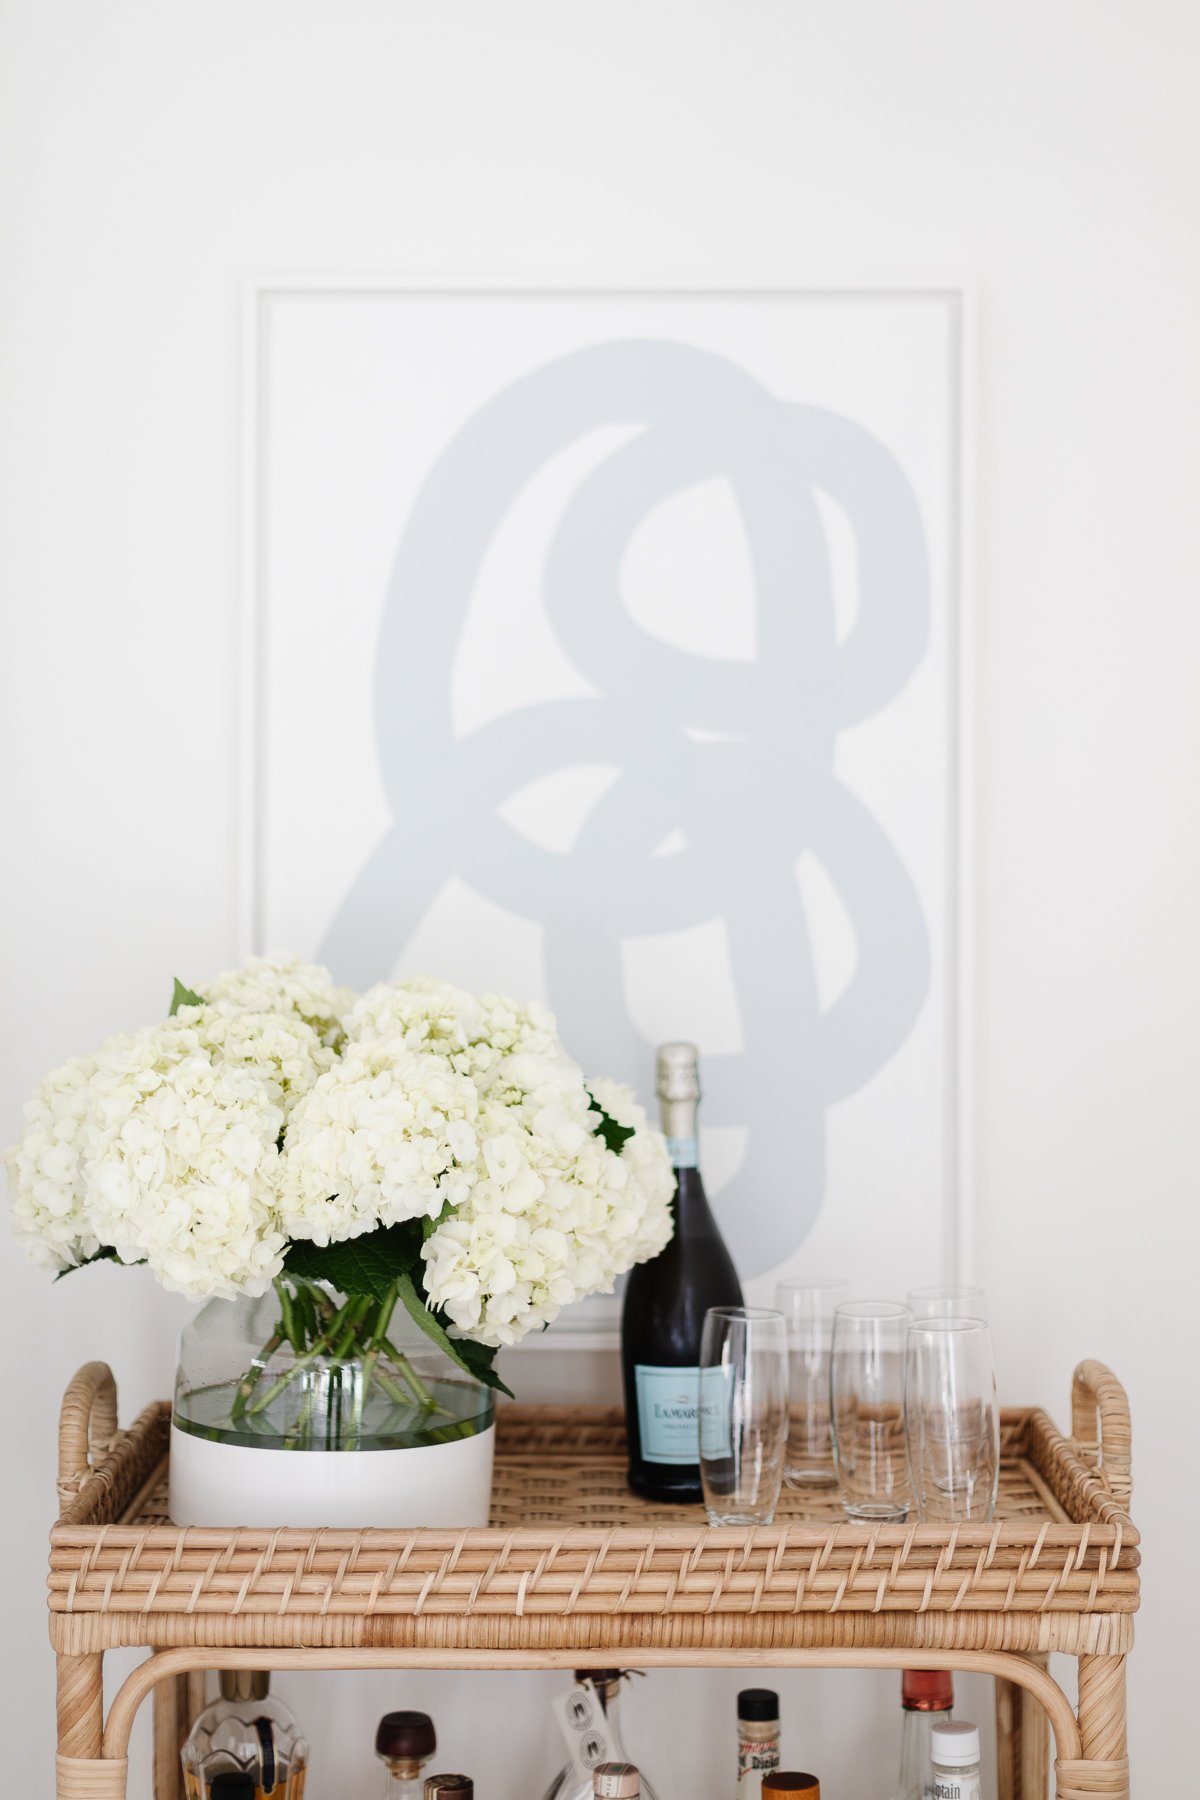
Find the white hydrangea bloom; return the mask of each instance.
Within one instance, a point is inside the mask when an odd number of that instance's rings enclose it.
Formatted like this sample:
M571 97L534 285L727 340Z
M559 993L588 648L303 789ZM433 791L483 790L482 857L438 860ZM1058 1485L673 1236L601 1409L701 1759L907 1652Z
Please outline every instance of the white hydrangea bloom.
M309 1239L322 1245L355 1237L376 1228L419 1217L436 1217L447 1201L457 1205L466 1198L478 1162L478 1091L473 1081L455 1072L445 1055L408 1049L402 1040L374 1037L351 1045L296 1106L290 1117L281 1167L281 1206L285 1227L291 1237Z
M611 1152L594 1132L598 1120L581 1077L564 1055L503 1057L480 1115L483 1170L464 1203L435 1229L423 1247L426 1292L461 1331L489 1345L508 1345L551 1322L566 1305L590 1293L611 1291L616 1276L663 1247L672 1232L669 1202L674 1182L662 1138L646 1128L645 1116L625 1089L606 1083L596 1098L618 1121L636 1127L622 1154ZM640 1137L636 1159L626 1160Z
M621 1125L634 1129L634 1136L626 1140L621 1155L630 1186L637 1191L636 1203L637 1223L626 1249L628 1269L659 1254L673 1236L674 1222L671 1205L675 1189L675 1175L662 1133L649 1125L647 1114L629 1087L604 1077L592 1080L590 1090L598 1104Z
M231 1064L253 1069L266 1085L272 1099L281 1106L286 1120L298 1101L312 1088L319 1076L337 1062L337 1052L325 1042L317 1028L296 1011L250 1011L229 998L208 1000L202 1006L180 1008L175 1021L192 1028L207 1052Z
M456 1071L481 1081L504 1054L520 1051L538 1054L562 1054L552 1013L536 1003L523 1004L502 996L488 995L478 998L451 983L427 978L417 978L407 981L378 983L364 994L350 1010L345 1025L351 1040L365 1042L380 1036L402 1042L411 1050L434 1050L448 1057Z
M92 1099L91 1080L96 1066L92 1058L75 1059L48 1073L24 1107L25 1127L20 1140L6 1155L12 1203L11 1220L14 1234L31 1260L44 1267L66 1269L93 1255L101 1247L88 1211L81 1162L84 1126Z
M107 1043L95 1054L90 1104L83 1126L81 1172L95 1235L125 1262L146 1261L166 1288L194 1296L261 1295L281 1268L286 1242L277 1222L277 1140L284 1125L278 1085L250 1065L231 1063L210 1048L191 1024L177 1019Z
M239 1010L260 1013L294 1013L312 1028L326 1045L338 1047L344 1037L344 1019L355 1003L354 990L337 986L328 970L289 953L272 957L250 957L241 968L224 972L193 989L207 1001L227 1002Z
M110 1040L92 1057L64 1065L45 1079L27 1106L25 1134L8 1156L15 1233L38 1261L63 1268L107 1246L126 1262L146 1260L166 1287L195 1295L261 1294L281 1268L289 1237L327 1245L410 1219L437 1220L423 1248L426 1292L459 1330L491 1346L514 1342L587 1293L610 1290L617 1275L660 1250L670 1236L673 1177L663 1143L628 1090L608 1081L587 1087L546 1009L429 980L379 984L357 1001L322 969L282 956L256 960L197 989L205 998L161 1026ZM635 1133L616 1155L597 1134L597 1105Z

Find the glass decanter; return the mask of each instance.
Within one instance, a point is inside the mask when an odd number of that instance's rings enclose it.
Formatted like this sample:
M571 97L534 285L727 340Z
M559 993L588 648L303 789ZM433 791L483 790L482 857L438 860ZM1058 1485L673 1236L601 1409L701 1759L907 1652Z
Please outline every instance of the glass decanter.
M617 1761L628 1760L624 1748L619 1715L619 1702L622 1685L629 1672L618 1670L575 1671L576 1683L593 1691L605 1718L605 1736L607 1740L607 1759ZM545 1792L544 1800L593 1800L593 1785L590 1771L582 1777L577 1774L573 1764L569 1761L559 1772ZM657 1800L655 1790L643 1773L641 1777L641 1800Z
M220 1672L221 1697L198 1716L181 1752L186 1800L209 1800L213 1778L221 1774L244 1773L253 1777L256 1800L302 1800L309 1747L287 1705L269 1696L269 1676L266 1672L241 1670Z

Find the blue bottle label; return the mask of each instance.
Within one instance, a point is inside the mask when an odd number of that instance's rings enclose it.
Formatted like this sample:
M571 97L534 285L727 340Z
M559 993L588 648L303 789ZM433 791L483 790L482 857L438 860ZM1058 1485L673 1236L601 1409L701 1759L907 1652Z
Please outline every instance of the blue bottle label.
M642 1460L647 1462L676 1465L697 1464L699 1459L699 1402L700 1370L695 1367L672 1367L636 1364L635 1378Z

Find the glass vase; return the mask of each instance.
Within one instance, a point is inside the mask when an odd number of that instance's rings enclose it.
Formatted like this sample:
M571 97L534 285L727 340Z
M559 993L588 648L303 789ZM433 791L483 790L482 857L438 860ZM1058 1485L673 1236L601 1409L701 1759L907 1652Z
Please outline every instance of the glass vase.
M173 1412L170 1509L174 1523L336 1525L487 1524L494 1419L491 1390L454 1363L409 1316L394 1291L379 1298L342 1296L326 1285L285 1277L259 1299L211 1300L198 1309L181 1333Z

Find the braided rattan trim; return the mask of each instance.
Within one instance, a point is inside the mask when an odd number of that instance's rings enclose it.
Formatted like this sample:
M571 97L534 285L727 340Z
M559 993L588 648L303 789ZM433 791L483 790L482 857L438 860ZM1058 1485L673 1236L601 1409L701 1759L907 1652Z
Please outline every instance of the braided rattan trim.
M125 1800L127 1789L127 1759L86 1760L58 1755L56 1761L57 1800Z
M1108 1761L1060 1759L1055 1762L1057 1800L1125 1800L1129 1793L1129 1763L1127 1757Z
M467 1615L673 1614L928 1611L1124 1611L1137 1607L1137 1571L1113 1567L1109 1549L1088 1543L1086 1531L1047 1524L1039 1531L1010 1526L945 1535L937 1527L731 1530L492 1531L222 1532L189 1529L102 1530L85 1543L62 1526L55 1532L50 1581L52 1610L240 1615Z

